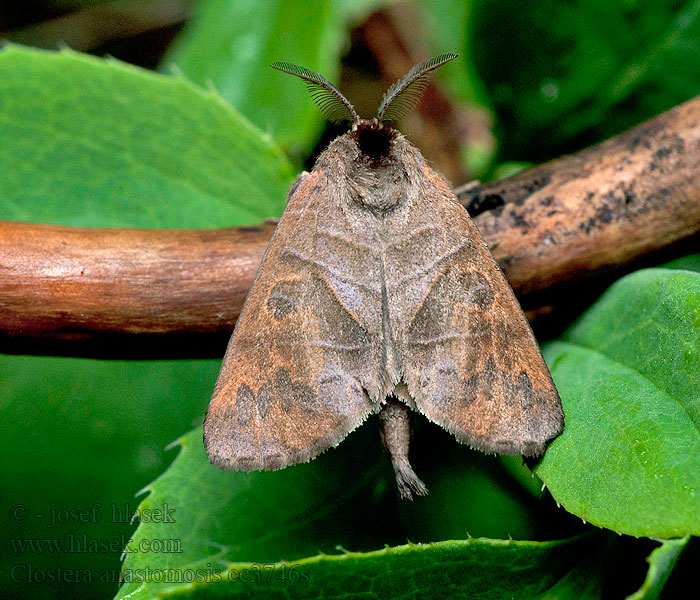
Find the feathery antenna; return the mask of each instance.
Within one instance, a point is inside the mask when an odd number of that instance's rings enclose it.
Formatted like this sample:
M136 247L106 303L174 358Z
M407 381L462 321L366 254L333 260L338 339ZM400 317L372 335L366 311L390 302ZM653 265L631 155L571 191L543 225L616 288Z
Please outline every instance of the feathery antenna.
M435 69L457 57L457 53L446 53L414 66L403 78L392 85L385 95L380 105L377 118L380 122L396 121L402 117L417 104L428 83L427 74Z
M323 113L329 120L336 123L346 121L357 123L360 119L351 103L331 83L318 73L297 65L285 62L275 62L270 66L275 69L298 77L305 81L312 98Z

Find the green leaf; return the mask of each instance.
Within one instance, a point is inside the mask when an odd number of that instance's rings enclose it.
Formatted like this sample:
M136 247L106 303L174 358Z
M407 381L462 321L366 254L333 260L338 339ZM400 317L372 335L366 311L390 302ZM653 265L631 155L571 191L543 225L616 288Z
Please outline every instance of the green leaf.
M627 597L627 600L656 600L659 596L681 553L689 542L690 536L674 540L663 540L660 546L653 550L647 560L649 567L646 577L641 587L633 594Z
M206 0L198 3L194 18L181 35L164 64L172 62L191 80L203 86L212 85L233 105L259 127L268 132L292 155L304 158L320 134L326 121L301 83L270 68L270 64L276 61L288 61L320 73L332 82L337 83L340 56L347 41L346 22L377 2L368 0L347 0L343 2L266 0L251 2L244 0Z
M637 536L674 537L700 533L700 274L684 270L652 269L639 271L620 280L564 335L564 341L550 343L544 352L562 399L566 421L564 433L552 443L536 471L556 499L569 511L594 524Z
M9 46L0 53L0 218L92 226L194 227L250 224L281 213L293 171L283 154L268 139L216 96L178 78L154 74L113 61L106 61L70 52L45 52ZM3 356L0 365L0 423L4 436L2 513L9 516L12 506L22 504L31 512L24 522L4 521L8 540L47 538L69 545L71 538L107 544L96 552L63 552L14 548L2 555L3 574L18 566L8 597L74 597L78 588L68 578L81 578L80 596L105 598L117 590L121 548L133 529L128 522L113 521L112 507L122 510L126 502L135 508L133 493L160 473L168 461L163 446L202 419L221 361L98 361L74 359ZM50 527L51 509L79 512L100 504L95 521L74 521ZM43 577L57 577L57 568L71 572L66 579L29 582L28 563Z
M565 523L566 511L551 512L552 504L542 497L541 482L533 477L520 457L501 457L485 455L456 442L453 436L417 414L412 421L411 460L414 469L429 488L429 494L412 502L401 502L399 506L400 525L405 538L417 543L451 539L462 539L466 536L526 540L546 540L575 534L571 521ZM382 452L375 459L389 468L387 457ZM389 472L390 486L395 486ZM377 539L379 545L387 540Z
M478 71L488 90L500 121L504 159L540 161L609 137L700 93L698 39L700 35L700 2L696 0L673 0L668 2L612 0L561 2L549 0L524 5L514 0L495 2L479 0L472 9L475 19L470 40Z
M396 597L399 592L405 597L436 598L462 597L469 592L473 598L535 598L557 591L562 597L595 598L602 581L592 573L597 559L589 560L596 535L556 542L520 542L480 539L423 545L410 545L374 551L383 541L397 543L402 538L396 528L396 494L391 474L374 460L380 448L376 428L362 427L337 448L306 464L293 466L278 472L223 472L209 465L203 447L200 427L180 439L180 453L169 469L146 489L150 492L139 507L144 511L167 507L174 517L171 523L141 522L129 544L123 571L126 582L117 597L135 600L166 594L170 597L204 598L242 594L265 598L285 593L301 598L361 598L372 592L378 597ZM146 540L173 539L180 543L177 553L138 552ZM147 567L157 573L171 572L171 582L144 581ZM185 577L199 569L208 581L188 584ZM361 553L337 552L345 548L362 549ZM239 578L260 577L254 585Z
M220 581L199 583L189 586L172 587L166 595L170 598L206 599L217 597L328 599L401 598L450 600L468 597L475 600L502 598L532 600L553 598L591 600L599 598L601 583L595 572L595 561L584 555L592 546L581 540L542 543L479 539L452 541L423 545L407 545L365 553L348 553L330 556L322 555L296 561L262 565L258 563L228 564L218 577ZM128 598L153 597L136 595Z
M331 552L340 544L364 547L376 536L388 540L394 539L392 511L397 502L391 500L391 481L381 475L375 456L380 452L378 435L365 427L352 434L337 450L329 451L310 463L293 466L277 472L226 472L212 466L206 458L200 426L180 440L180 453L167 471L146 489L151 493L142 502L140 509L152 509L167 505L176 510L174 523L140 523L129 548L139 549L143 541L156 537L180 540L183 549L177 553L128 553L124 565L125 576L147 566L156 569L183 568L206 568L210 565L220 566L221 561L277 562L281 559L298 558L321 551ZM149 598L164 587L153 583L142 587L127 583L121 591L122 596ZM350 466L355 476L351 481L343 478ZM356 501L361 491L363 502L360 506Z
M11 540L50 539L64 545L64 551L11 547L0 556L0 569L4 575L5 597L22 598L111 597L117 588L121 549L133 530L127 513L120 522L113 518L113 508L132 514L138 504L132 493L153 479L171 461L163 449L183 428L201 420L219 368L219 361L103 361L48 357L0 356L0 426L3 432L3 491L0 509L7 517L3 522L3 538ZM90 511L88 519L53 525L52 511ZM56 573L59 568L71 573L86 573L78 584L60 578L41 584L42 573ZM69 552L71 537L80 544L73 549L86 548L86 540L101 540L110 545L97 551ZM30 515L26 521L10 520L12 506L25 505ZM32 565L36 580L31 582L25 565Z
M499 469L500 459L473 452L433 425L419 422L412 442L413 464L430 488L429 496L399 503L392 469L381 447L377 419L371 419L337 447L307 464L293 466L278 472L224 472L211 466L204 452L201 427L181 438L181 451L168 470L146 489L152 494L143 500L142 508L152 510L167 505L177 510L176 523L168 525L144 523L139 526L130 547L139 549L142 540L151 540L157 531L160 537L179 540L183 549L174 555L128 553L124 567L128 577L146 568L193 569L232 562L275 562L337 551L337 547L370 550L390 544L460 538L472 533L540 539L550 534L547 525L554 524L555 535L565 535L572 530L553 515L545 522L537 522L535 512L543 507ZM121 591L125 595L140 589L140 582L132 582ZM157 592L148 584L144 597Z
M381 446L377 418L371 419L340 444L309 463L274 472L224 472L212 466L205 455L200 427L181 438L181 451L168 470L146 489L151 492L141 507L150 510L167 505L177 509L177 524L156 526L160 535L181 541L182 551L174 555L128 553L125 565L126 572L137 572L146 568L198 568L218 562L278 562L334 551L339 547L370 550L391 544L461 538L471 533L541 539L552 533L546 527L552 523L556 536L566 536L572 527L562 526L556 515L540 524L534 514L543 507L499 468L498 457L484 456L456 443L450 435L427 422L417 423L412 443L413 464L430 488L429 496L399 503L393 472ZM156 534L152 524L144 523L137 530L131 546L135 548ZM132 593L139 585L123 589L123 594Z
M663 265L664 268L673 269L689 270L690 271L700 272L700 253L684 256L676 259Z
M9 46L0 51L0 138L6 142L0 145L0 218L88 226L203 227L258 223L265 217L279 217L285 204L286 191L293 178L292 168L280 150L213 92L205 92L182 78L159 75L112 60L106 61L68 51L48 52Z

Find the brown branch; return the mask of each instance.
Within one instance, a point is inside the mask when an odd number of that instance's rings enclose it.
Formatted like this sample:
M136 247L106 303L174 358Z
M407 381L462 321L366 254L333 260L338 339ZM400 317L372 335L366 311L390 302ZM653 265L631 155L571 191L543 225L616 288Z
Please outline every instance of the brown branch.
M484 212L475 219L515 292L528 304L551 302L555 292L598 276L638 264L639 260L700 233L700 96L599 145L526 171L504 180L465 192L459 196L473 213L478 205Z
M88 229L9 222L0 222L0 341L5 352L64 353L112 356L113 341L140 341L123 354L133 357L153 349L145 341L158 340L156 355L221 355L223 341L230 333L275 225L213 230ZM700 233L700 96L600 145L491 184L473 186L459 193L478 225L518 296L529 306L553 301L562 290L632 264ZM192 340L206 341L208 349L189 347ZM87 351L75 345L82 340L92 344ZM60 340L59 350L46 342ZM213 334L218 342L213 345L208 341Z

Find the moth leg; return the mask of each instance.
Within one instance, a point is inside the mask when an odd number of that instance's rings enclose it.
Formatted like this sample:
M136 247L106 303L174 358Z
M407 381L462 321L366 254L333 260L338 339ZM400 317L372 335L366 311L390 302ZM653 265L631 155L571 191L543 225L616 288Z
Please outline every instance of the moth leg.
M410 408L393 396L389 396L379 415L382 426L381 435L383 444L389 452L395 473L401 499L413 499L413 494L426 495L428 491L426 486L417 476L410 465L408 457L410 434L409 414Z

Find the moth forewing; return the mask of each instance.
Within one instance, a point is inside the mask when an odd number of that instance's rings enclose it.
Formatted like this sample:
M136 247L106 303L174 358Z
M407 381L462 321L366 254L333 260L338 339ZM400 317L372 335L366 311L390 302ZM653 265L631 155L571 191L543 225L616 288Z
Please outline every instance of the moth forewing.
M342 370L333 366L330 354L352 334L352 324L342 326L341 320L347 317L328 286L327 277L314 258L314 232L307 221L329 200L326 173L317 168L301 182L291 198L265 254L230 341L207 413L204 426L205 445L211 462L219 467L240 470L278 469L309 460L327 448L336 445L370 413L377 410L355 378L365 365L359 361L354 367L346 363Z
M531 330L508 284L471 219L444 182L431 168L423 165L423 179L427 191L424 201L415 202L410 220L418 236L404 235L411 241L402 249L406 256L421 257L412 261L409 274L402 275L399 266L393 286L396 290L394 300L403 317L402 374L418 411L451 432L461 441L486 452L533 455L541 453L547 440L558 434L563 426L563 415L558 394ZM407 308L417 297L420 301Z

